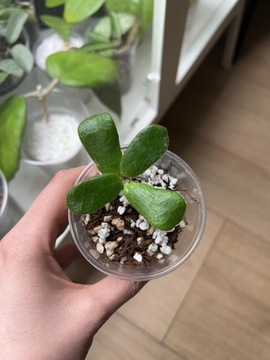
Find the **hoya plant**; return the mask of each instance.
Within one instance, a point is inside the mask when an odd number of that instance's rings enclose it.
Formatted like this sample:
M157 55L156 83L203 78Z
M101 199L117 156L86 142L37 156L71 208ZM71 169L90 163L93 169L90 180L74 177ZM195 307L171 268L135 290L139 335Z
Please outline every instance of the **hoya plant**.
M186 203L184 199L178 192L154 187L150 185L139 182L139 176L159 159L167 150L169 141L167 131L165 127L158 125L151 125L145 128L133 139L124 152L121 151L118 133L114 121L108 113L101 113L90 117L81 122L78 128L78 132L81 142L92 159L100 172L100 175L85 180L73 186L67 195L67 205L70 210L77 214L87 214L92 213L103 207L117 197L122 189L126 198L132 207L136 210L147 220L149 224L161 230L167 231L172 229L179 223L183 216L186 208Z
M46 95L52 91L57 85L60 82L66 85L82 87L86 87L107 85L115 81L117 73L115 63L103 57L96 59L97 55L93 55L89 63L89 54L81 54L79 57L77 52L70 52L68 57L65 53L61 52L50 56L47 62L49 72L53 79L45 89L39 84L36 89L27 93L16 95L6 99L0 106L0 167L8 180L12 179L18 170L20 161L20 150L26 122L27 118L27 98L36 97L40 100L40 111L43 115L46 120ZM97 62L101 66L100 70L96 71Z
M134 44L137 39L142 39L150 26L153 14L153 0L130 0L126 1L110 0L106 0L104 5L106 11L106 15L100 18L93 28L86 32L86 36L91 40L82 48L84 51L100 53L104 56L112 56L128 48Z
M0 72L0 85L5 82L9 76L13 76L19 79L23 77L25 74L30 72L33 66L33 57L26 43L23 33L23 29L26 22L30 16L28 9L14 3L9 0L2 0L0 3Z
M63 4L63 16L45 15L41 15L40 18L46 25L54 30L65 42L69 51L63 51L55 53L48 57L46 64L46 70L51 77L58 78L60 82L65 85L82 88L87 87L91 88L101 102L111 110L120 116L122 111L120 90L116 80L116 74L111 75L115 68L115 64L114 60L105 58L97 54L87 53L79 48L72 49L70 42L74 25L76 25L87 19L97 12L106 0L45 0L46 7L53 8Z

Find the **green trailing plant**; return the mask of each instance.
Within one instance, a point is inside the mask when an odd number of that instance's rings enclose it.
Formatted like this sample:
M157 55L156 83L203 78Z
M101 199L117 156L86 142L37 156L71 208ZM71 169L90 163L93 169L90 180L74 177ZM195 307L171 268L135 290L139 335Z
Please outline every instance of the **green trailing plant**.
M22 78L25 74L30 72L33 66L34 60L31 52L24 42L23 31L24 25L31 15L29 10L21 5L8 0L2 0L0 3L0 66L0 86L9 76L13 76L17 78Z
M66 201L69 209L76 214L86 214L94 212L101 208L117 197L121 190L123 190L126 198L131 205L147 220L149 224L161 230L169 231L179 223L183 216L186 208L186 203L183 197L177 192L153 187L150 185L140 183L139 176L159 159L167 150L169 141L167 131L165 127L158 125L151 125L143 129L131 142L123 153L122 153L119 141L119 136L113 120L108 113L101 113L90 117L81 122L78 128L78 133L81 141L86 150L96 165L101 174L74 185L68 193Z
M62 84L80 88L85 87L92 88L98 99L106 106L120 117L122 109L121 106L121 94L116 79L116 72L113 77L111 75L115 68L115 62L111 59L106 59L98 54L88 53L79 49L72 49L70 43L73 27L96 13L104 3L105 0L67 0L63 1L59 0L46 0L45 4L49 9L63 4L63 16L44 15L40 16L41 20L49 27L53 29L67 44L69 51L59 52L50 56L47 60L46 65L46 71L50 76L58 78Z

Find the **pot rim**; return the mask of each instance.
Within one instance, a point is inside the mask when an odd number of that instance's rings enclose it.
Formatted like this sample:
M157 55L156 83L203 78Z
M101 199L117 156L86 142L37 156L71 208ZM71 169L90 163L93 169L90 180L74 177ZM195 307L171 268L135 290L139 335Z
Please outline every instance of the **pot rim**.
M7 181L4 175L4 174L0 168L0 183L2 184L3 190L3 196L2 201L0 205L0 218L1 218L6 208L8 197L8 188Z

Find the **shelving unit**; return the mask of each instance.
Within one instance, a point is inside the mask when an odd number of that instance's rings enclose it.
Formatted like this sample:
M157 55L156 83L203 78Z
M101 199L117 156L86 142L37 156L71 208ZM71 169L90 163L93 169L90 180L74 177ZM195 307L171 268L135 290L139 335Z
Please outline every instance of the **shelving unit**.
M192 18L188 28L185 27L189 9L189 0L156 0L154 12L153 29L138 48L134 70L134 81L131 91L123 96L122 103L123 109L122 118L117 122L122 144L128 143L139 130L153 122L158 122L197 69L222 34L227 30L227 35L222 64L225 68L229 68L232 62L243 10L244 0L198 0L194 5ZM17 201L24 212L52 177L42 169L22 163L20 169L13 180L9 183L10 194ZM90 115L99 112L108 110L92 95L87 105ZM83 151L75 165L88 163L88 157ZM27 89L29 83L23 85Z

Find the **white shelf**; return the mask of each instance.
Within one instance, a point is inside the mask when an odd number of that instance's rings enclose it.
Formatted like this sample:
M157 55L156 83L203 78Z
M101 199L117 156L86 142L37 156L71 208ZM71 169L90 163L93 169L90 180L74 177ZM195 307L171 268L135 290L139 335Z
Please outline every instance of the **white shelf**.
M208 52L213 43L222 33L228 24L228 20L232 21L231 16L235 8L239 4L239 0L198 0L189 10L190 14L189 23L184 35L179 62L178 71L176 81L177 85L181 85L193 70L195 65L201 60L206 52Z

